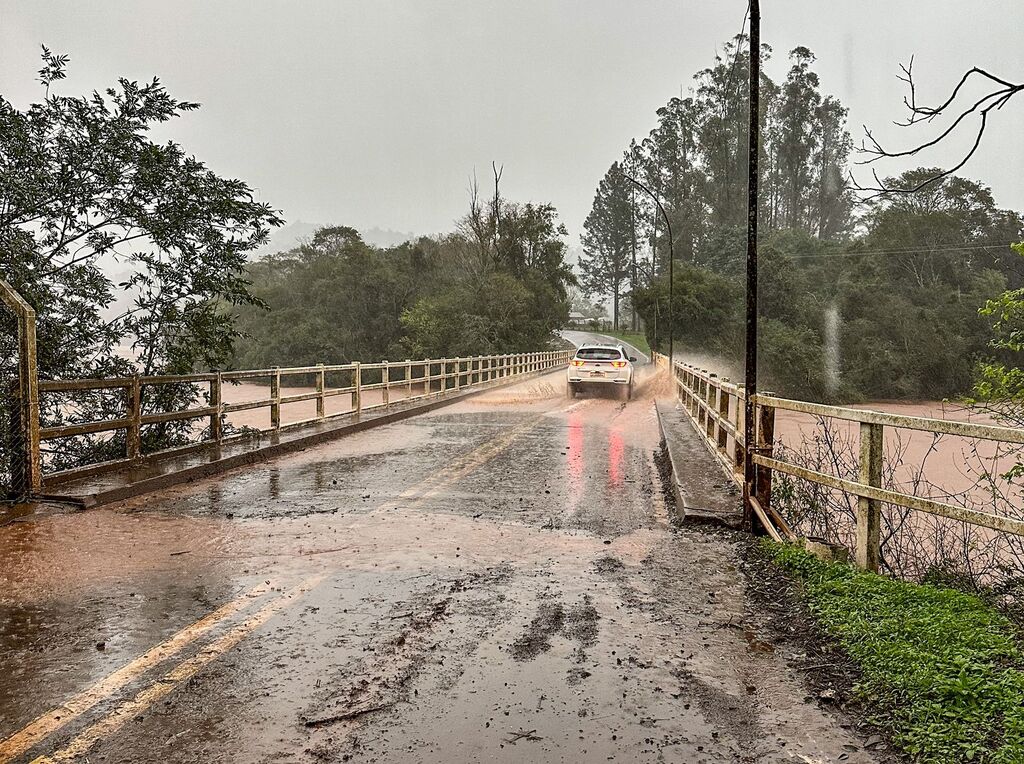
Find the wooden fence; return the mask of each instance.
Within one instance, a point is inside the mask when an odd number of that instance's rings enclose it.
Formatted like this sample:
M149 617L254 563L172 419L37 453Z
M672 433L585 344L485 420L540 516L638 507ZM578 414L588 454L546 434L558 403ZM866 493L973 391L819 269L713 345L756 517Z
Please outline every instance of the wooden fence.
M317 423L343 416L358 417L366 412L502 381L566 365L573 354L570 350L394 362L338 364L165 376L139 376L104 379L38 380L38 391L44 402L48 395L90 392L112 392L123 399L123 414L104 419L40 427L38 418L34 421L38 442L45 443L71 437L123 431L126 437L123 457L47 474L46 479L55 483L88 472L93 472L142 458L142 432L144 426L170 422L205 421L199 443L188 446L192 448L247 436L252 432L225 433L225 419L230 413L256 409L270 409L270 428L260 428L261 433ZM169 385L207 385L206 393L190 397L205 397L204 405L181 409L146 411L146 389ZM255 400L225 403L222 395L226 384L252 381L266 385L268 396ZM305 401L316 401L316 416L282 425L282 407ZM282 379L297 378L314 388L310 391L282 396ZM327 415L326 400L337 396L349 396L350 404L346 410ZM343 386L328 386L330 378L346 380ZM364 396L370 391L379 391L370 404Z
M889 504L1024 537L1024 521L882 488L884 434L886 427L965 437L999 443L1024 444L1024 429L908 416L784 399L765 392L755 396L756 414L756 441L752 458L757 467L755 484L750 491L752 507L763 525L776 540L795 540L797 536L771 504L772 472L777 471L847 493L857 498L855 560L863 568L875 571L879 568L880 550L881 506ZM705 370L677 361L672 366L672 374L679 402L693 425L735 483L742 485L745 447L743 428L744 388ZM859 473L856 482L810 469L777 458L775 451L775 415L778 410L792 411L825 419L859 423Z
M20 499L39 492L42 478L39 460L40 446L38 429L39 407L36 365L36 313L10 284L0 278L0 312L11 319L4 327L11 335L3 336L4 353L13 352L13 358L4 358L4 366L11 369L12 379L0 374L0 395L10 395L6 411L0 411L0 417L3 421L0 449L0 457L7 461L0 473L0 500L6 494Z

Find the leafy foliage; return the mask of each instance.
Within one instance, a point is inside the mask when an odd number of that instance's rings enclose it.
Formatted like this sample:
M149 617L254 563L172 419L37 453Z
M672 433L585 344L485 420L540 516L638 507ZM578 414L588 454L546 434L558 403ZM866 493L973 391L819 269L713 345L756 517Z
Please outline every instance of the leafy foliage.
M252 303L243 271L247 254L265 241L270 229L283 221L271 207L253 199L253 192L244 182L220 177L174 142L159 144L147 137L152 127L198 109L198 104L174 99L157 80L142 84L121 78L116 86L81 97L53 93L56 84L65 78L69 58L44 49L40 81L46 91L43 100L22 111L0 96L0 275L17 289L37 311L39 372L45 378L184 373L227 362L235 332L226 305ZM85 421L109 414L114 403L82 396L70 404L47 406L43 414L52 424L68 417ZM191 388L167 386L144 402L147 411L195 398ZM170 424L150 427L145 436L148 446L172 443L186 425ZM88 438L77 445L83 453L122 447ZM115 283L114 272L124 273Z
M759 364L766 384L781 394L819 399L934 398L961 395L972 387L976 364L990 354L987 322L977 313L995 294L1024 287L1024 272L1007 247L1024 236L1024 223L1018 213L998 208L987 186L954 175L945 176L912 195L889 195L859 207L843 180L851 147L843 105L822 91L811 51L799 46L789 54L789 71L780 83L762 74L762 136L759 262ZM747 123L746 86L749 55L742 36L729 43L711 67L696 74L689 98L674 98L656 112L657 124L640 144L634 141L603 177L585 226L581 282L590 295L611 295L635 305L649 338L665 340L668 316L675 315L673 332L684 352L715 356L723 370L738 368L743 344ZM667 275L670 248L665 227L651 198L633 193L623 171L635 174L662 202L671 223L675 258L675 304L669 309ZM921 167L885 181L894 187L913 188L940 171ZM996 388L998 367L987 368L987 384ZM1011 351L997 347L1001 361ZM1012 385L1012 374L999 378Z
M199 104L173 99L156 79L146 85L122 79L118 87L78 98L49 93L53 83L64 78L68 58L44 51L40 80L47 90L45 99L22 112L0 97L0 247L11 255L0 264L3 275L38 309L41 373L46 376L85 376L138 371L145 374L188 372L197 366L221 364L229 355L233 329L220 304L252 302L242 275L247 253L261 244L280 218L268 205L253 201L251 189L242 181L220 178L173 141L160 146L145 136L152 126L197 109ZM104 315L119 289L133 294L133 304L115 317ZM108 274L115 263L127 268L127 276L117 285ZM115 350L121 344L130 346L137 364Z
M354 229L338 226L320 229L309 244L265 258L248 267L253 291L270 312L255 305L236 310L241 339L235 361L239 366L298 365L368 359L472 355L530 351L545 346L568 318L571 273L564 262L564 230L552 205L515 204L500 198L487 210L475 202L455 233L435 239L426 237L384 250L368 246Z
M1024 756L1024 660L1011 622L974 596L948 589L910 583L859 571L844 563L825 563L797 548L765 542L763 547L775 562L800 580L811 612L824 633L833 639L858 666L861 676L854 690L872 709L872 721L890 735L894 743L917 762L940 764L963 762L1019 762Z

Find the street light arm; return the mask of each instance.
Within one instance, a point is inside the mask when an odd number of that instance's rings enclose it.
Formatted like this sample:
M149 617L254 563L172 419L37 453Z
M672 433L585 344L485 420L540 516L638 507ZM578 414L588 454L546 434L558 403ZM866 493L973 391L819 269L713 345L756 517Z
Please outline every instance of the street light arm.
M669 239L670 249L672 245L672 234L670 221L666 211L660 201L658 197L650 188L634 177L623 171L622 176L646 193L656 205L665 224Z
M659 198L651 189L634 177L624 171L620 170L625 178L646 193L655 203L665 223L669 246L669 316L668 349L669 367L671 372L673 359L674 319L674 243L670 220Z

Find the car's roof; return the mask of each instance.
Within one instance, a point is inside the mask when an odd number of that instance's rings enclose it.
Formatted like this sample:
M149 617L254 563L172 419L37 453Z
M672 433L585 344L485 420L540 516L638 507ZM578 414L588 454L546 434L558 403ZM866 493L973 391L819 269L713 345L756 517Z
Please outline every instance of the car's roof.
M576 352L587 349L617 350L626 353L625 348L621 345L594 343L586 343L577 347Z

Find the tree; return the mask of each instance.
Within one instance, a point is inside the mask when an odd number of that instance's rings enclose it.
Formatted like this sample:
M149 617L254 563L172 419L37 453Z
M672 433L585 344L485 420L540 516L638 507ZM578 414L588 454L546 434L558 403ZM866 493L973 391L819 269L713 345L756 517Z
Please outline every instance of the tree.
M1009 289L986 303L981 310L982 315L993 321L990 347L998 356L979 363L974 390L975 400L995 413L1003 422L1018 427L1024 427L1024 369L1022 365L1024 350L1024 288ZM1012 245L1012 249L1019 257L1024 257L1024 242ZM1015 472L1015 478L1024 478L1024 467L1018 463Z
M319 229L309 243L251 264L248 271L253 293L262 304L239 309L239 329L246 335L238 344L236 363L242 366L305 365L385 358L434 357L532 351L545 347L569 318L569 288L575 281L564 259L566 233L552 204L514 203L499 196L483 205L471 191L470 208L453 233L433 238L423 237L390 249L368 246L354 229L342 225Z
M243 273L247 254L267 240L269 229L283 222L275 210L253 199L253 191L242 181L219 177L175 142L157 144L146 135L151 127L197 109L199 104L174 99L156 79L146 84L120 79L117 86L85 96L63 96L53 91L65 77L69 59L44 49L39 81L45 90L43 100L21 111L0 96L0 272L37 311L39 372L43 377L83 377L131 374L185 373L226 363L236 336L230 308L253 302ZM81 420L99 419L112 404L101 396L79 395L75 406L44 406L43 414L50 424L70 415ZM147 390L146 411L188 402L196 396L191 386L169 386ZM190 423L168 423L145 428L143 448L168 445L187 434ZM123 447L88 436L60 447L83 452ZM119 284L109 275L115 268L128 271ZM51 455L57 468L62 455Z
M600 183L595 197L593 209L584 222L584 232L581 238L584 252L579 261L579 267L582 274L581 284L588 295L608 294L612 296L613 316L613 328L618 331L623 282L629 277L634 234L632 207L632 185L624 178L620 164L615 162Z
M46 376L99 375L137 370L144 374L189 372L198 366L215 366L229 358L234 332L227 306L252 302L243 274L247 253L265 242L270 228L283 222L270 206L253 200L252 190L242 181L220 178L176 143L156 144L145 135L151 127L197 109L199 104L173 99L156 79L144 86L121 78L118 87L80 97L58 95L50 91L65 76L68 59L44 49L40 81L46 90L44 99L22 112L0 96L0 248L12 254L1 265L3 274L38 310L41 373ZM116 289L132 294L131 304L116 316L106 317ZM108 274L115 263L131 273L117 286ZM115 352L118 345L131 347L133 360Z

